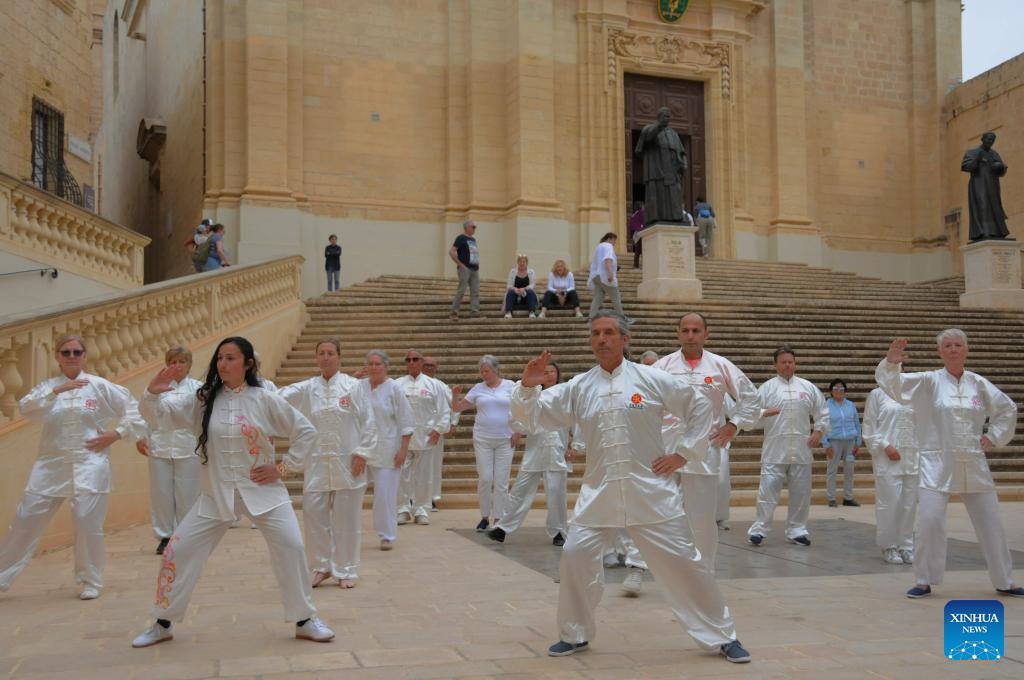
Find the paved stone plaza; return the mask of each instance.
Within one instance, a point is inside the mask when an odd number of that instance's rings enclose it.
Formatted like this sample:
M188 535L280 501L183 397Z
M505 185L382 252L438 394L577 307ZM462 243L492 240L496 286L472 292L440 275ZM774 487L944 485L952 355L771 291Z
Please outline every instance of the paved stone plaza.
M554 640L557 554L542 531L543 511L532 512L527 526L500 546L469 530L478 519L472 510L450 510L432 515L432 526L402 526L395 551L380 553L365 513L362 582L351 592L324 586L313 592L322 617L339 633L334 643L318 644L292 639L292 626L283 622L278 594L260 533L244 527L230 530L210 560L185 622L175 627L176 640L144 650L131 650L129 640L147 624L159 560L148 525L108 536L107 590L99 601L76 600L69 549L55 551L34 560L9 592L0 596L0 672L11 677L138 678L264 677L403 678L768 678L844 680L848 678L1018 678L1024 676L1024 601L1000 598L1005 607L1006 657L998 662L953 662L942 657L942 611L947 599L983 599L993 596L962 504L950 504L950 573L933 598L910 602L902 594L912 583L911 567L890 567L875 557L872 508L812 508L812 549L788 545L775 535L763 550L746 546L743 530L754 514L752 507L733 509L732 531L722 533L719 576L743 641L755 658L751 665L735 666L699 651L674 622L653 581L646 583L640 599L625 598L618 588L624 569L607 570L608 587L599 612L600 633L589 652L555 660L544 655ZM1001 505L1019 583L1024 576L1024 541L1024 503Z

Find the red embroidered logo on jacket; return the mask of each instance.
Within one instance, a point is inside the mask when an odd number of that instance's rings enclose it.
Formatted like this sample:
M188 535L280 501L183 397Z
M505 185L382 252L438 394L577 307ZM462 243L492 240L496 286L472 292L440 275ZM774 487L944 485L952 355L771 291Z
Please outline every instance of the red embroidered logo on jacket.
M344 408L348 408L351 404L349 397L345 396L339 398L339 403L340 407Z
M712 385L714 381L712 377L707 375L704 379L704 383L708 385Z
M93 399L86 399L84 402L84 408L90 410L96 410L98 406L97 400Z

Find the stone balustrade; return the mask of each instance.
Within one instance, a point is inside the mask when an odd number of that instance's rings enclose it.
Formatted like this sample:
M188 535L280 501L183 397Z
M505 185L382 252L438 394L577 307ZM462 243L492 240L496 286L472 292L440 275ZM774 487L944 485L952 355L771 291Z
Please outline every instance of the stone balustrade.
M175 279L141 288L0 319L0 427L19 418L17 400L37 383L54 374L56 367L53 357L54 343L64 333L76 333L82 336L88 349L87 371L117 381L162 361L164 350L173 343L194 347L240 331L261 319L270 318L282 310L302 305L300 295L302 256L291 256Z
M18 255L120 288L135 288L143 285L144 248L151 241L148 237L115 224L58 197L0 172L0 247Z

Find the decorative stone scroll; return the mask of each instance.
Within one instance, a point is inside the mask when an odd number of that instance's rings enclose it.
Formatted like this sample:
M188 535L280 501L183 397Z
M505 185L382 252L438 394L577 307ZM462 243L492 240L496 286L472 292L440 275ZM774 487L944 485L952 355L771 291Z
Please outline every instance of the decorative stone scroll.
M719 71L721 75L722 96L727 99L731 97L731 45L723 42L705 42L672 35L652 33L640 33L614 29L609 31L607 51L609 84L614 85L618 76L618 61L623 57L631 59L641 66L653 64L682 65L695 75L713 71Z

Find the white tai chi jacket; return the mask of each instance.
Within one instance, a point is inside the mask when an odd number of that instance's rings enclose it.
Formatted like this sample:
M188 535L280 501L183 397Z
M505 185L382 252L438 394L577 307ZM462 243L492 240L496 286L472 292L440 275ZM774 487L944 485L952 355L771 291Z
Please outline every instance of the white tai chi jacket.
M891 397L912 407L919 444L920 487L944 493L972 493L994 490L994 484L980 440L984 434L997 446L1007 445L1014 435L1017 417L1017 406L1009 397L980 375L966 370L959 381L944 369L925 372L901 373L901 366L883 359L876 369L875 377L880 387Z
M874 475L886 477L908 475L917 475L919 471L919 447L916 435L912 408L894 401L880 388L875 388L869 395L865 404L862 428L862 437L872 456ZM899 452L900 458L897 462L890 460L884 451L889 446L893 446Z
M20 414L34 421L43 423L38 456L30 475L26 491L47 497L71 497L78 493L108 494L111 489L111 474L108 449L92 452L85 447L85 441L114 428L123 439L144 439L147 435L147 428L139 413L137 403L127 389L94 375L81 371L76 379L89 380L89 384L54 396L53 389L71 380L63 375L41 382L19 401Z
M692 386L697 392L710 401L712 408L713 430L723 426L727 423L725 400L728 394L735 402L735 407L728 419L741 431L751 429L756 425L761 414L760 396L756 388L743 372L725 357L704 350L698 364L692 368L680 350L660 358L653 366L671 374ZM721 450L712 446L705 461L688 461L681 471L685 474L717 475L721 465ZM671 451L671 442L678 428L678 419L667 415L664 429L665 441Z
M807 442L812 432L811 423L813 419L814 430L827 434L830 429L830 416L826 401L820 390L808 381L795 375L789 381L777 375L764 383L758 389L763 410L775 408L782 410L778 415L762 417L760 424L765 431L761 460L762 464L809 464L813 462L812 452Z
M367 379L362 380L371 396L377 433L376 445L368 464L377 468L394 468L394 456L400 449L402 436L414 434L415 422L412 410L404 393L394 380L388 378L375 389L371 388Z
M444 435L450 428L451 410L449 406L449 399L441 382L422 373L415 378L407 374L394 380L404 393L412 409L415 422L415 430L410 442L409 450L424 450L432 448L428 441L432 430Z
M310 457L306 460L303 492L324 492L364 488L368 482L366 472L356 478L352 474L352 458L354 454L370 461L376 448L377 433L368 383L337 371L328 381L318 376L279 389L278 394L307 418L317 430L317 442Z
M206 474L201 475L202 492L198 501L198 512L201 517L226 521L234 521L234 494L237 489L251 515L260 515L291 501L286 487L282 480L260 485L250 479L251 468L258 465L272 465L276 461L271 436L289 437L290 447L282 462L290 470L301 470L316 448L317 432L307 419L277 394L264 388L244 385L234 390L223 388L216 396L208 427ZM177 427L192 427L197 436L202 432L203 406L195 395L165 393L156 396L146 390L141 404L143 413L147 418L166 419Z
M662 371L624 360L611 374L598 366L564 383L542 390L538 386L529 390L518 383L511 400L511 420L515 427L531 431L570 428L578 424L587 448L586 468L575 507L575 524L590 527L620 527L657 523L683 515L681 490L675 476L657 476L651 469L652 462L666 453L661 427L665 413L672 413L683 421L676 451L688 459L702 460L706 455L712 420L710 401L699 397L693 388Z
M156 418L147 420L151 433L149 440L149 455L154 458L169 459L187 459L196 456L196 435L190 423L183 427L175 423L173 419L166 416L162 418ZM173 391L165 394L194 395L203 384L198 380L187 375L180 383L172 381Z

